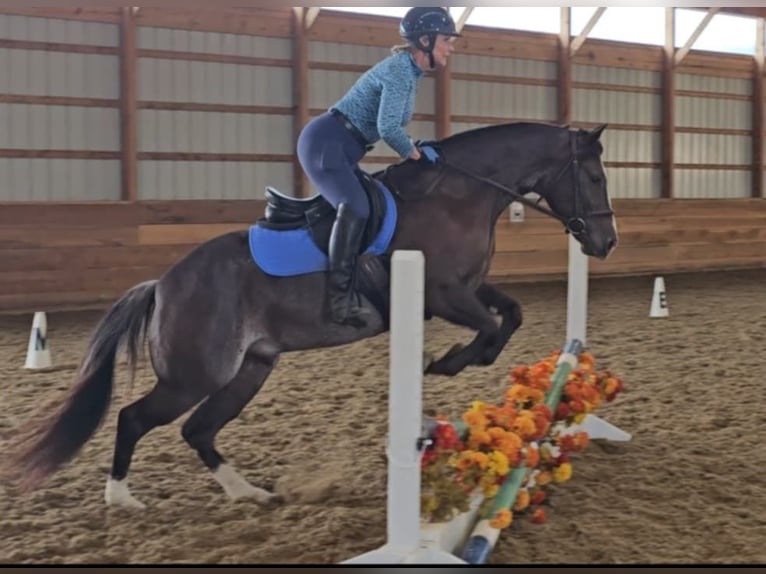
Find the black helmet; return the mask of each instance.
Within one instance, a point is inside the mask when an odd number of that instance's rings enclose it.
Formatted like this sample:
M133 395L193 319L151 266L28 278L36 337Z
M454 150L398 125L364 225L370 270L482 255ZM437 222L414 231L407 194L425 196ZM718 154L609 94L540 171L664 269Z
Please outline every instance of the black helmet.
M433 47L437 34L456 37L460 36L456 29L456 24L448 11L441 7L416 7L410 9L403 18L400 24L400 34L402 38L406 39L414 46L429 53ZM419 38L427 35L431 41L429 46L422 45Z

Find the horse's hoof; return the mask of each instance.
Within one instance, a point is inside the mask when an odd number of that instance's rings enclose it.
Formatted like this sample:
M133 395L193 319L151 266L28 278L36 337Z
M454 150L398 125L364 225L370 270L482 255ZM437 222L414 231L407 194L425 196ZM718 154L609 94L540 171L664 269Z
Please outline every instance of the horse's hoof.
M142 510L147 506L133 497L128 488L126 479L121 481L109 478L107 482L104 494L104 498L107 505L117 507Z
M274 509L284 504L285 500L283 496L279 494L272 493L267 496L263 496L256 501L259 505L267 509Z

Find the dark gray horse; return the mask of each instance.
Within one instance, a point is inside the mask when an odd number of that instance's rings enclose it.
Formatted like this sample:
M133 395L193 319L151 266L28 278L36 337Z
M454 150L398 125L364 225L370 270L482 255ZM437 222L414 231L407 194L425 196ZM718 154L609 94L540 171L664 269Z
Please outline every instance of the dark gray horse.
M278 501L278 496L249 484L214 448L215 435L246 406L262 386L283 352L341 345L380 334L388 328L387 316L366 297L376 319L364 329L332 324L324 304L326 275L322 272L275 278L256 267L249 251L247 231L229 233L201 244L158 279L134 286L117 301L100 322L90 342L74 386L65 403L32 431L8 463L23 489L32 489L74 457L100 426L111 400L115 359L120 344L125 344L132 373L135 369L137 352L146 337L157 384L149 393L120 411L112 470L106 489L106 503L143 507L128 491L127 476L136 443L153 428L170 423L199 403L198 408L183 425L181 434L231 497L251 496L264 506ZM478 332L467 346L456 346L428 366L427 373L454 376L470 365L492 365L522 321L520 305L485 281L495 247L495 222L512 200L519 200L560 220L581 243L584 254L603 259L616 247L617 234L602 162L600 136L605 126L590 131L533 123L518 123L471 130L437 142L444 161L434 167L406 160L374 176L397 192L398 225L386 255L371 259L378 262L397 249L421 250L426 257L426 313ZM547 202L547 208L524 197L533 191Z

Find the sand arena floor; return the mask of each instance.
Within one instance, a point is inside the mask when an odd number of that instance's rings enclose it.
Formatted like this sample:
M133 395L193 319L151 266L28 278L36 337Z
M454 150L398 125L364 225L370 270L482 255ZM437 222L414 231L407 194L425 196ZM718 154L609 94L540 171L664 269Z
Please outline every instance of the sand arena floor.
M559 563L766 563L766 465L764 392L766 316L766 270L665 277L671 317L650 320L651 277L591 281L589 343L600 368L608 368L623 378L626 388L616 402L601 409L598 414L634 434L633 442L604 449L595 443L574 459L574 477L555 491L547 523L538 526L522 519L504 532L490 560L496 564ZM143 512L105 507L102 488L110 467L117 411L126 404L126 370L120 364L113 403L103 427L72 463L31 496L17 497L10 485L0 484L0 563L333 563L382 545L385 536L386 472L384 444L388 412L388 336L339 348L285 356L259 395L219 434L218 449L254 483L284 494L287 503L272 511L248 501L230 502L179 435L183 418L146 436L138 446L129 481L134 495L150 506ZM23 369L31 316L0 316L0 453L40 404L67 390L99 312L49 314L49 335L55 370L34 373ZM566 298L565 284L508 286L523 307L526 322L492 368L470 368L453 379L426 377L423 401L428 414L460 415L474 400L500 401L511 367L540 359L563 344ZM426 350L439 354L471 334L436 320L426 325ZM134 398L154 382L144 363L134 390Z

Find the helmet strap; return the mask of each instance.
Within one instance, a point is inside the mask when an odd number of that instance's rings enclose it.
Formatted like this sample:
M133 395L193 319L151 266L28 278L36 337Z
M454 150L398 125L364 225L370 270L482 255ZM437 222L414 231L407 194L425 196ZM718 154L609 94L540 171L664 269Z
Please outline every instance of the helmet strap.
M423 34L428 37L429 41L429 46L424 45L419 36L415 43L416 47L427 54L429 59L429 65L432 70L435 68L435 62L433 54L433 48L434 50L437 35L433 33Z

